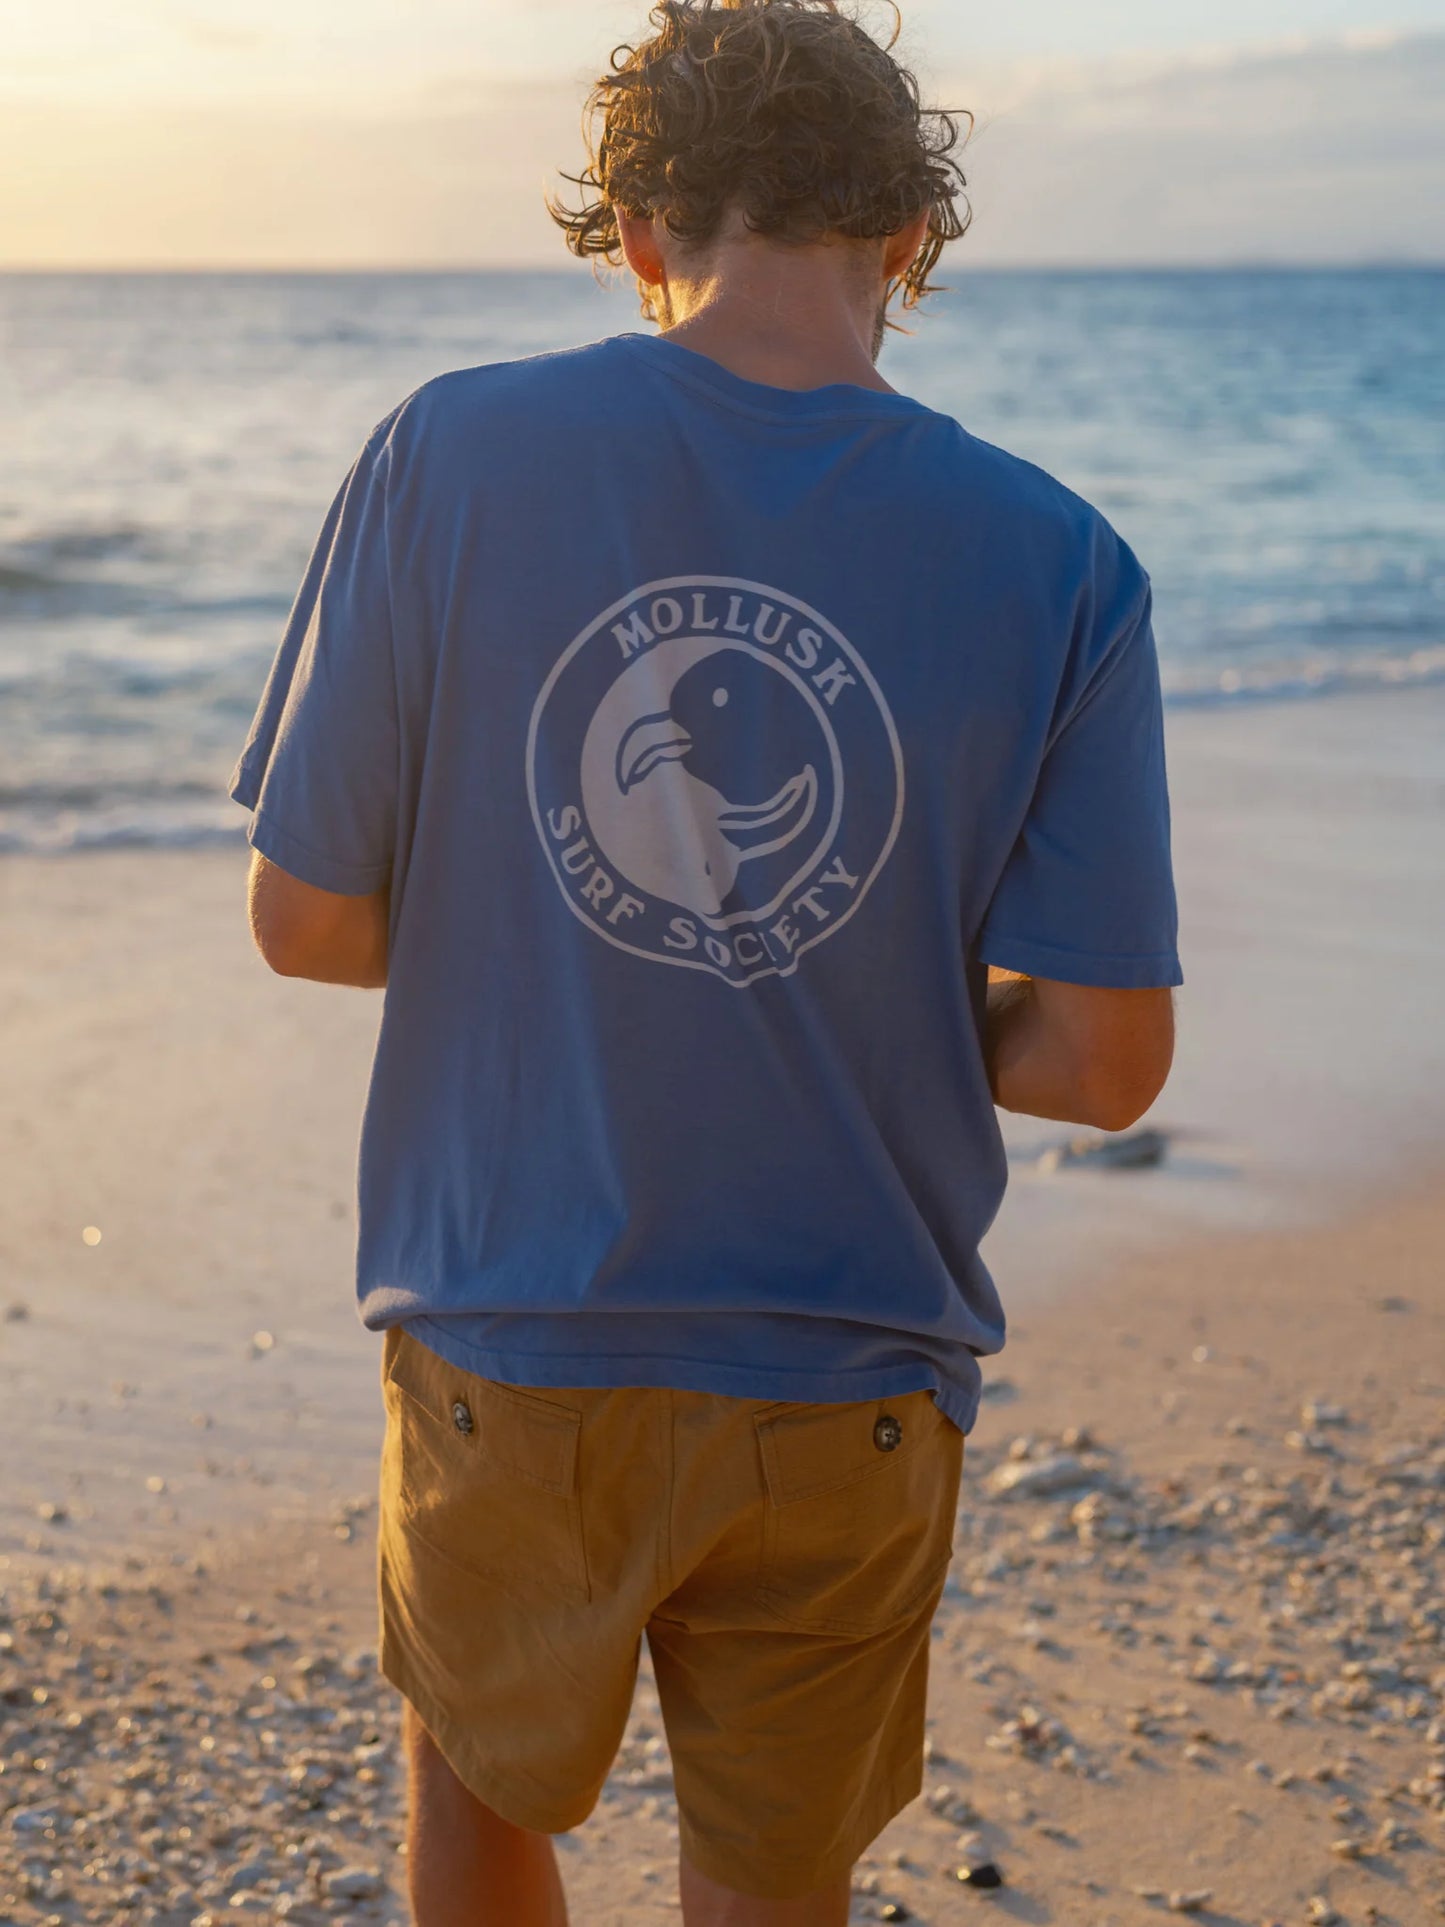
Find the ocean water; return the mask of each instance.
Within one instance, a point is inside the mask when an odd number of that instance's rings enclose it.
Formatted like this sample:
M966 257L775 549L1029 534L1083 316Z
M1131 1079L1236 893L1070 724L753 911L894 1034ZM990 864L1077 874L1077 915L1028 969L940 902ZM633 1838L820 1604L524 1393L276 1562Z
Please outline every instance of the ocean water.
M629 290L562 272L349 276L0 276L0 850L193 841L239 833L240 814L222 792L316 530L332 493L368 429L411 388L439 371L593 339L638 323ZM897 385L1055 473L1107 512L1152 573L1165 686L1171 702L1295 699L1359 682L1411 682L1445 676L1445 272L971 273L961 263L954 288L885 352L884 370Z

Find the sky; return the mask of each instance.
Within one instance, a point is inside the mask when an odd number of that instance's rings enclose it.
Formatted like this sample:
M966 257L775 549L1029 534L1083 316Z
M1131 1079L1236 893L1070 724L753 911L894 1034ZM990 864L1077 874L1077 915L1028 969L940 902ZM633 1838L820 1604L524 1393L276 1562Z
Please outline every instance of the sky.
M566 264L541 204L542 188L579 157L580 96L611 45L639 25L644 0L128 0L0 0L0 266L298 266ZM1445 0L991 0L905 0L903 46L931 98L978 113L967 163L976 221L967 246L981 263L1445 259Z

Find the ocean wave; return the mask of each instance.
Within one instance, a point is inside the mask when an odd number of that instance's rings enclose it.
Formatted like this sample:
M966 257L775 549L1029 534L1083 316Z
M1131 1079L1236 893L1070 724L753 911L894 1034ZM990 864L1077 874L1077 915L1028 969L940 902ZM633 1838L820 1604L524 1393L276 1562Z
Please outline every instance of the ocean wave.
M139 781L71 781L51 782L40 780L27 784L0 784L0 811L25 810L33 813L110 809L131 803L155 808L201 802L214 805L222 796L216 785L199 781L170 782L164 785Z
M1222 668L1210 679L1177 677L1166 683L1164 697L1167 708L1216 706L1246 701L1284 701L1360 691L1414 687L1445 681L1445 643L1416 650L1404 656L1375 655L1342 662L1315 660L1301 664L1246 666L1234 664Z
M0 594L28 595L41 593L61 586L59 579L36 569L0 563Z
M229 828L219 824L193 824L147 825L142 823L116 824L79 821L50 827L0 826L0 855L36 855L61 857L66 855L128 849L183 849L240 845L245 839L245 823Z
M148 532L142 525L128 521L94 526L61 525L20 545L44 562L60 562L105 560L117 554L131 552L145 544Z
M67 572L71 565L105 563L120 557L133 556L147 548L147 532L141 525L128 521L93 525L60 524L9 543L9 555L0 559L0 592L32 594L75 587L78 579Z
M235 538L215 528L152 528L120 523L89 528L61 524L0 544L0 612L42 623L62 623L75 618L131 618L171 625L213 625L224 622L276 622L289 611L301 563L288 553L305 554L276 527L263 529L246 561L238 569Z
M244 833L245 815L228 797L223 782L198 776L161 783L117 776L91 782L42 777L31 783L12 783L0 789L0 854L39 854L52 855L120 848L176 848L233 843Z

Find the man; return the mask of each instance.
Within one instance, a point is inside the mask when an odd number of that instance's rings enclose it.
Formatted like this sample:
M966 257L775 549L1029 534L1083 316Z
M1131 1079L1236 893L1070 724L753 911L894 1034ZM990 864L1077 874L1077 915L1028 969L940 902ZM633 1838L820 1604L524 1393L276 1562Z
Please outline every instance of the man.
M1168 1072L1177 966L1158 684L1146 575L1099 515L1052 480L890 388L874 368L890 296L915 301L959 219L953 123L920 110L913 80L849 18L817 0L667 0L596 91L601 127L580 210L553 209L576 252L625 257L661 330L432 381L375 430L326 520L233 791L253 812L252 925L280 973L387 990L361 1148L359 1286L364 1322L386 1332L381 1664L409 1702L412 1902L421 1927L565 1920L550 1834L579 1825L597 1800L624 1727L645 1632L673 1751L686 1922L802 1927L845 1921L853 1861L920 1785L929 1629L950 1555L962 1446L1004 1318L977 1249L1005 1188L995 1107L1114 1129L1143 1114Z

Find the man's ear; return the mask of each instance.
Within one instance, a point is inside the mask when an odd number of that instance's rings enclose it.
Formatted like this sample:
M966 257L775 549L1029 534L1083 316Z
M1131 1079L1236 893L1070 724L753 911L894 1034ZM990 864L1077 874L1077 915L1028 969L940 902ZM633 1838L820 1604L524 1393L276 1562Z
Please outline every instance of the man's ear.
M906 226L888 237L884 251L884 279L890 283L902 276L925 243L933 211L928 208Z
M627 265L636 276L649 287L660 287L665 281L665 266L657 242L654 217L631 214L618 207L615 211L621 248Z

